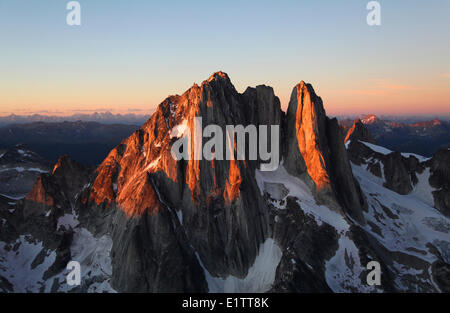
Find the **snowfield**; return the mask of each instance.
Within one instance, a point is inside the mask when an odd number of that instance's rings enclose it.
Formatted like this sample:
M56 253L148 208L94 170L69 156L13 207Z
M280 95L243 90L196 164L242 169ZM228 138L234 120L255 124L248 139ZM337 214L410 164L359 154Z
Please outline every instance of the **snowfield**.
M71 260L79 262L81 266L82 285L80 287L67 285L66 278L70 271L66 270L43 281L43 274L52 266L56 259L56 252L44 248L42 243L33 239L31 235L22 235L14 242L8 244L0 240L0 275L6 278L13 286L13 292L68 292L72 291L79 292L80 290L90 292L116 292L109 284L112 272L110 253L112 245L112 239L105 235L96 239L86 228L76 227L79 223L76 214L65 214L58 219L58 227L73 228L74 232L72 244L70 249L71 255ZM58 286L56 290L52 290L54 286Z
M243 279L231 275L225 278L213 277L204 266L197 253L197 258L204 271L205 276L208 284L209 292L216 293L260 293L269 291L275 279L276 270L282 256L281 250L272 238L268 238L259 248L259 252L252 266L249 268L247 276Z
M22 235L13 243L9 245L0 241L0 274L7 279L14 287L14 292L39 292L45 285L43 278L45 272L54 262L56 258L56 253L53 251L46 251L43 247L42 242L34 242L31 236L24 236ZM37 265L34 262L41 252L45 255L42 263Z

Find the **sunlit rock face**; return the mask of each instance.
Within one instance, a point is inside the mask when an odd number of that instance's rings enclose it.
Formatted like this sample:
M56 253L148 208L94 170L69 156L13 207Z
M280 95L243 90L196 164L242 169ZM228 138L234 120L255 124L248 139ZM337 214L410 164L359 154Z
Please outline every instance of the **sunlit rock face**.
M91 187L85 190L82 199L87 221L91 215L103 215L113 221L94 225L95 233L111 232L113 237L112 258L113 273L112 286L118 290L137 291L190 291L207 289L205 278L198 274L202 265L211 276L244 278L258 253L259 247L271 234L272 230L267 202L257 185L254 174L261 164L260 160L211 160L203 159L175 160L170 152L174 142L186 132L195 133L195 119L201 117L203 129L212 123L225 130L227 125L277 125L281 126L280 149L286 147L283 163L289 171L306 181L314 191L318 201L330 206L345 218L346 214L363 223L362 210L366 203L352 175L341 133L336 121L327 119L320 97L316 96L311 86L302 82L294 88L287 116L280 110L280 103L270 86L249 87L243 94L238 93L225 73L218 71L200 85L195 85L180 96L171 96L162 102L149 120L139 129L112 151L96 171L96 177ZM168 268L178 278L170 282L158 273ZM187 146L192 157L195 153L195 138Z
M326 115L321 98L316 95L312 86L302 81L293 89L287 113L285 165L287 170L293 174L305 180L314 189L318 201L326 204L337 210L343 210L359 221L364 222L362 210L367 206L357 183L353 177L340 130L335 119L330 120Z
M302 82L295 87L292 92L287 115L288 123L287 128L290 136L293 131L293 137L289 136L288 140L292 142L293 146L289 145L290 150L287 153L287 163L288 169L291 169L299 174L303 174L305 170L314 183L317 190L329 190L330 186L330 178L327 169L329 161L327 160L329 153L325 136L326 128L326 116L323 107L322 101L314 92L312 86L307 84ZM301 166L302 164L296 168L291 160L296 161L299 157L304 160L305 166Z
M281 125L284 115L280 108L280 104L271 87L263 86L248 89L242 94L238 93L225 73L218 71L200 85L195 85L180 96L171 96L162 102L149 120L139 129L112 151L96 171L96 177L92 185L83 193L84 212L109 212L119 227L113 227L113 269L117 269L112 282L118 289L138 291L143 290L188 291L205 289L205 280L199 274L198 262L194 250L211 275L217 276L232 275L243 278L256 257L259 247L269 235L267 206L259 191L254 177L255 169L259 168L259 160L194 160L175 160L170 152L173 144L181 134L174 135L173 129L181 125L181 132L189 131L194 134L195 118L202 117L202 128L214 123L225 131L227 125ZM146 283L142 284L142 273L145 268L156 266L143 256L143 250L152 255L157 255L157 262L161 272L166 265L179 278L174 285L168 285L165 277L160 276L158 272L146 271ZM189 151L194 155L195 142L195 138L190 142ZM131 256L135 256L140 261L129 263ZM164 234L164 240L156 239ZM127 272L120 271L126 265ZM210 138L203 138L204 143ZM164 258L169 253L173 256Z
M450 161L450 149L439 149L433 156L431 159L426 162L426 166L429 166L431 174L429 180L430 185L435 189L432 193L434 200L434 206L444 214L450 218L450 171L449 167Z

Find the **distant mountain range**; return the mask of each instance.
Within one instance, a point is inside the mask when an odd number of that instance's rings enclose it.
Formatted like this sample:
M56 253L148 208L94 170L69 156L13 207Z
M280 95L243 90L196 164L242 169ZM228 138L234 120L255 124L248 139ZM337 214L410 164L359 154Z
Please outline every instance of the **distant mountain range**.
M437 118L428 121L406 120L407 121L381 119L377 115L369 114L359 118L364 125L366 126L377 143L394 151L414 153L426 156L431 156L440 148L450 148L450 123ZM354 119L348 118L344 118L339 121L341 128L346 132L353 126Z
M110 112L101 112L103 113L96 112L92 114L75 114L67 116L60 116L36 114L28 115L17 115L13 114L6 116L0 116L0 127L12 124L21 124L33 122L44 122L85 121L97 122L107 124L121 124L142 125L150 116L154 109L148 114L114 114Z
M365 113L367 114L353 115L336 115L335 117L339 120L348 120L365 119L375 117L380 120L395 122L406 124L411 124L423 121L430 121L437 118L441 121L450 123L450 115L445 115L445 114L437 116L438 115L420 115L416 116L412 115L387 115L383 114Z
M34 151L41 155L46 159L54 163L62 154L66 154L75 160L86 165L95 165L100 163L107 155L109 151L119 144L122 140L130 135L140 127L136 125L118 124L104 124L96 122L86 122L82 121L70 122L67 121L63 122L36 122L24 124L14 124L0 128L0 148L9 148L17 144L24 144Z

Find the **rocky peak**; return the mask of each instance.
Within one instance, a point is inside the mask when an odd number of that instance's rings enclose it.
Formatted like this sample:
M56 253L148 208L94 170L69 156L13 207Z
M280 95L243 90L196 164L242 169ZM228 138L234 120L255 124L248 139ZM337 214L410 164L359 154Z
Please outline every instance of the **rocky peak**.
M198 253L200 260L211 275L221 277L229 275L244 277L255 258L260 244L269 236L268 205L257 183L255 176L261 162L248 160L193 160L175 160L171 154L172 145L186 131L194 132L194 119L201 116L203 129L210 124L214 124L225 130L225 125L280 125L281 131L280 149L286 147L283 164L290 173L304 179L314 192L318 201L364 224L362 212L366 205L358 185L353 177L337 121L328 119L321 101L310 84L301 82L294 88L287 115L281 111L280 103L272 88L263 85L248 89L242 94L238 93L225 73L218 71L200 85L194 85L183 94L169 97L162 102L149 120L111 152L97 169L93 184L83 194L84 213L99 214L103 212L113 212L114 222L123 225L110 230L114 238L122 242L131 242L132 245L113 244L113 254L119 256L113 260L113 267L119 269L125 267L129 255L142 255L142 248L133 234L138 231L147 238L145 249L150 255L165 256L167 247L171 246L171 253L184 254L190 267L178 268L175 273L181 277L195 272L195 261L190 260L192 256L181 248L180 240L187 240ZM147 271L149 287L141 287L142 269L152 266L146 258L140 258L140 263L123 271L113 279L113 286L127 290L150 290L159 284L158 277ZM183 237L175 236L170 229L180 227L183 231ZM179 290L189 290L190 286L179 285L172 287ZM194 142L187 146L193 156ZM129 284L121 288L121 282ZM164 241L158 239L163 233ZM209 139L204 137L203 144Z
M366 114L361 120L363 124L373 124L381 122L381 121L376 115L372 114Z
M147 208L138 207L130 194L135 192L138 185L149 190L153 188L148 180L147 174L162 173L174 183L185 181L195 201L206 201L212 189L216 194L220 189L224 199L233 200L238 199L242 168L247 166L242 161L214 161L200 160L178 161L174 160L171 154L171 146L175 139L172 133L175 127L194 134L194 120L197 116L202 118L203 129L210 124L219 125L224 131L226 125L246 125L251 124L280 125L282 116L279 99L275 96L272 87L258 86L254 88L248 88L244 94L239 94L235 89L226 73L216 72L199 86L194 85L180 96L170 96L161 103L151 118L146 122L142 128L123 141L120 147L125 150L121 152L117 149L113 150L97 170L98 174L91 191L90 199L99 204L103 202L111 203L116 199L120 201L125 211L133 215L135 210L142 212ZM189 149L193 152L194 144L193 140Z
M214 73L204 82L220 81L225 82L231 84L231 82L228 75L225 73L221 71L218 71Z
M293 88L287 112L287 124L288 138L293 139L294 144L289 150L287 154L287 168L301 175L306 171L314 183L318 191L328 189L330 184L329 177L327 170L327 158L329 154L325 135L326 127L326 117L321 98L316 95L311 85L302 81ZM304 160L302 162L295 164L297 160Z
M225 133L226 125L281 125L283 116L279 101L271 87L263 86L248 89L242 94L238 93L225 73L218 71L200 85L194 85L181 95L171 96L164 100L146 123L112 151L96 171L96 177L92 185L83 196L84 205L92 209L86 211L98 212L105 208L119 212L125 224L129 220L136 221L140 229L152 232L168 229L181 222L189 240L210 272L217 276L231 274L242 277L254 260L259 246L267 236L267 205L260 193L255 178L255 172L259 161L207 159L175 160L171 153L172 144L186 131L194 132L194 119L201 116L203 129L210 124L218 125ZM126 279L132 281L140 279L140 269L136 266ZM147 248L154 251L162 249L161 242L155 239ZM125 247L115 246L117 255L123 255ZM179 238L171 237L165 240L175 245ZM117 266L122 266L125 260L117 259ZM188 147L193 155L194 141ZM175 214L175 221L170 219L170 214ZM177 247L174 253L183 253ZM203 144L210 139L203 137ZM241 249L248 251L244 256ZM150 223L155 227L148 229ZM175 136L174 128L178 129Z
M442 121L437 118L434 118L432 122L434 126L439 125L443 124L442 123Z
M36 207L38 208L37 213L41 213L42 208L47 209L47 207L57 207L64 210L70 210L76 200L76 196L89 181L91 173L91 169L84 166L74 161L68 155L62 155L54 166L52 172L39 175L30 191L26 196L25 200L32 203L30 205L25 204L24 209L26 212L29 207L34 209L24 213L29 214L34 213ZM35 206L33 203L37 203L43 206Z
M71 159L68 155L65 154L58 158L58 159L56 163L53 168L52 173L53 175L57 175L61 173L60 175L69 174L73 174L71 173L66 173L69 172L75 172L84 170L84 166L81 165L75 161Z
M286 130L287 148L285 154L285 165L288 171L300 177L313 187L318 201L326 204L338 210L342 209L348 213L357 220L364 223L362 212L366 205L358 185L353 176L343 143L342 135L336 120L330 120L326 115L321 98L317 95L311 85L301 81L292 91L287 113L287 123Z
M359 140L371 143L376 144L376 142L365 125L364 125L360 119L358 119L354 121L353 125L348 131L345 138L344 142L346 143L350 140Z

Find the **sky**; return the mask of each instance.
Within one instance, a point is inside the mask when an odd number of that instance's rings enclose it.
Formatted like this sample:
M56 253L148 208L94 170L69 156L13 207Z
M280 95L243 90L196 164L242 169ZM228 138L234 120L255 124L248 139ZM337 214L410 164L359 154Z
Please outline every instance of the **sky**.
M0 0L0 115L37 113L55 115L109 111L116 113L149 113L169 95L181 94L195 83L200 83L214 72L221 70L227 73L238 91L242 92L249 86L264 84L273 87L283 107L287 107L292 89L301 79L312 84L317 94L322 97L327 114L336 115L372 113L394 115L450 115L450 0L413 0L381 1L381 26L369 26L366 21L368 1L355 0L327 1L249 0L245 1L223 0L160 1L138 0L81 0L81 26L69 26L66 22L68 0Z

